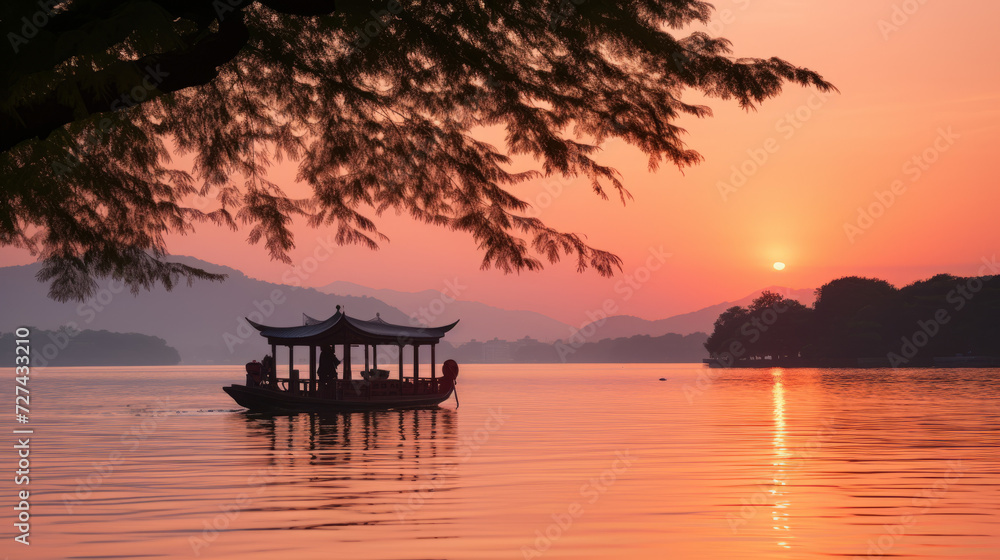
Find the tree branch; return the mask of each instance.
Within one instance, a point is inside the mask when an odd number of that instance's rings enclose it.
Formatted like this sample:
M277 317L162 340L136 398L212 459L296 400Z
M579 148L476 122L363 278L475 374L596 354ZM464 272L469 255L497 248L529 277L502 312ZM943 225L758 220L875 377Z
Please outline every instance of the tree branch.
M217 77L219 67L235 58L249 40L249 31L244 23L242 10L255 0L220 0L214 3L203 0L158 0L159 4L173 16L195 20L203 30L191 37L188 47L170 52L150 54L133 61L124 61L94 73L67 78L48 91L32 96L28 102L0 115L0 152L7 151L23 141L38 137L44 140L54 131L87 115L120 110L181 89L207 84ZM334 9L333 0L260 0L263 5L280 13L303 16L313 16L331 13ZM84 25L107 13L82 14L70 12L53 16L52 29L72 33L74 26ZM211 33L204 31L213 17L219 20L219 32ZM141 99L131 93L141 88Z

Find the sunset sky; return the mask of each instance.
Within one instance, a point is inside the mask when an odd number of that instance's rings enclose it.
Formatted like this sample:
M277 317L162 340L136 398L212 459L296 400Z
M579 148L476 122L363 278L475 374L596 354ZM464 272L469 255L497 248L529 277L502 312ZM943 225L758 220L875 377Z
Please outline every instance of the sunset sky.
M996 232L1000 201L994 152L1000 144L1000 46L994 26L1000 19L1000 4L978 0L846 0L840 3L782 0L719 0L710 33L732 39L736 56L780 57L819 72L841 90L828 96L794 86L749 114L731 102L706 100L716 114L712 118L683 120L689 145L705 157L703 164L682 171L667 166L651 174L640 151L615 140L605 145L600 161L618 168L635 199L624 207L616 199L601 201L582 180L542 179L518 187L515 192L538 207L538 216L559 229L587 234L590 244L616 253L624 259L624 274L608 280L591 271L578 275L572 261L547 266L543 272L512 275L480 270L481 254L468 236L412 222L408 217L382 216L379 227L392 239L377 252L355 247L340 248L302 283L318 287L337 280L405 291L444 288L446 281L462 285L459 297L506 308L536 310L572 324L588 322L587 312L601 308L609 298L618 313L656 319L741 297L771 284L810 289L843 275L878 276L900 285L941 272L974 276L1000 249ZM169 250L240 269L257 278L280 283L290 267L269 260L264 247L246 245L246 231L235 233L202 226L197 236L171 238ZM327 232L300 226L292 259L299 265L312 255ZM272 179L289 186L295 175L294 162L272 168ZM22 264L33 260L24 252L0 250L3 264ZM652 253L671 254L657 270L644 269ZM517 160L517 171L537 165L532 161ZM780 273L771 266L776 260L788 264ZM503 137L487 135L498 146ZM872 218L858 216L862 207Z

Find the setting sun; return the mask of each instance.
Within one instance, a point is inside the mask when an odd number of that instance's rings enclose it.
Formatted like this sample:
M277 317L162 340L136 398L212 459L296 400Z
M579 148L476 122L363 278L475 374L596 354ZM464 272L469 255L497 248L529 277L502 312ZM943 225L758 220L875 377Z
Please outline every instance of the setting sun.
M774 269L780 271L784 269L786 265L782 262L776 262L772 265Z

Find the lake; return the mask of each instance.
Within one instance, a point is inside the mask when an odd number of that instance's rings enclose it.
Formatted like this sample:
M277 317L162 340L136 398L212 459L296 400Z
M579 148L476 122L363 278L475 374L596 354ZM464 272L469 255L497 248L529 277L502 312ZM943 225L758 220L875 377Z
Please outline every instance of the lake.
M710 370L694 364L566 365L462 365L458 397L433 410L269 417L244 414L220 388L243 379L242 367L52 368L34 370L30 383L30 547L14 542L12 507L17 503L13 478L16 463L13 409L1 419L7 435L1 502L5 513L3 555L13 558L451 559L660 559L1000 558L1000 383L997 369L822 370L818 369ZM6 368L8 398L13 401L13 369Z

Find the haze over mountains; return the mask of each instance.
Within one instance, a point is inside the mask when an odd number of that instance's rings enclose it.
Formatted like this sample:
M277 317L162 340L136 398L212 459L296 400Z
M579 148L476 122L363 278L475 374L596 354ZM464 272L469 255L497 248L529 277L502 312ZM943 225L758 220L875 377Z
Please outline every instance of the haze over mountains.
M516 340L529 337L545 342L568 339L577 328L534 311L506 310L479 302L461 300L462 286L447 284L441 291L429 290L414 293L369 288L347 282L335 282L319 289L297 287L251 279L240 271L188 257L176 256L171 260L230 275L224 283L197 282L192 286L180 285L170 292L160 288L134 296L114 281L103 281L97 296L85 303L58 303L46 297L48 286L35 280L40 264L0 268L0 332L9 332L21 326L53 330L71 323L76 328L128 333L133 332L160 337L178 351L184 364L241 364L264 355L270 348L244 321L244 317L275 325L298 325L304 313L323 319L333 314L337 305L342 305L349 315L367 319L379 314L386 321L409 325L413 319L436 325L462 320L445 341L455 346L473 340ZM716 317L729 306L749 304L758 292L741 299L656 321L627 316L612 316L599 325L591 340L647 335L710 333ZM792 290L770 287L809 306L813 301L812 290Z
M572 333L569 325L537 312L521 310L506 310L479 302L459 300L463 287L456 281L446 283L442 291L428 290L417 292L403 292L385 289L373 289L349 282L340 281L329 284L318 289L326 293L376 298L427 324L438 325L461 321L448 335L447 341L455 345L474 340L486 340L497 338L504 340L517 340L526 336L547 342L568 338Z
M319 288L322 292L375 298L399 309L410 316L415 315L423 321L438 324L446 324L461 319L460 323L449 335L448 340L455 343L496 338L514 340L527 336L546 342L566 339L578 329L589 331L590 326L576 327L533 311L506 310L482 303L457 299L453 294L462 290L460 285L448 282L442 291L426 290L419 292L403 292L385 289L375 289L348 282L338 281ZM626 337L640 335L660 336L670 333L686 335L698 332L711 333L715 321L722 312L733 306L747 306L765 290L774 291L809 306L815 299L814 290L772 286L757 291L738 300L721 303L692 312L658 320L650 320L624 315L612 316L594 325L599 332L590 339Z
M670 333L685 334L700 332L711 334L716 319L727 309L734 306L746 307L764 291L777 292L790 299L794 299L806 306L811 306L815 299L814 289L793 289L777 286L772 286L755 292L735 301L724 302L695 311L659 320L648 320L637 317L620 315L610 317L593 325L598 328L597 337L604 338L608 337L615 338L647 334L653 336L659 336Z
M85 303L57 303L46 296L48 285L37 282L35 275L41 266L37 264L0 268L0 332L9 332L22 325L53 330L72 322L76 328L141 333L159 337L178 350L183 364L207 364L244 363L252 359L260 359L270 348L246 323L244 317L257 319L266 324L301 325L303 312L324 318L334 314L336 305L344 305L350 314L367 319L378 313L388 322L407 322L409 318L397 309L371 298L343 296L334 297L315 290L265 282L249 278L239 271L187 257L173 257L171 260L230 275L225 282L195 282L193 286L182 285L169 292L160 287L134 296L119 284L105 280L97 296Z

